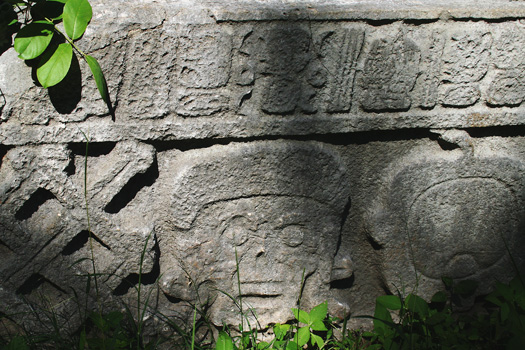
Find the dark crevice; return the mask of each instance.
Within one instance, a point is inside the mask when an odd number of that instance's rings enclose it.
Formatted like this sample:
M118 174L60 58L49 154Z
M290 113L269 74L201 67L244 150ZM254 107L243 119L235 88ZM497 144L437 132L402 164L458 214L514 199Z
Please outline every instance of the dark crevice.
M5 243L5 242L0 239L0 246L3 246L10 251L13 252L13 251L9 246L9 245Z
M163 293L166 298L170 303L174 303L174 304L178 303L186 301L185 300L171 296L165 293Z
M66 246L62 249L61 254L66 256L74 253L82 248L88 242L90 234L88 230L83 230L74 237L71 240ZM102 246L107 249L111 251L111 248L95 235L91 232L91 237Z
M479 18L475 17L457 18L453 18L454 21L459 22L475 22L498 23L503 23L511 21L515 21L521 19L522 19L522 17L510 16L501 16L503 17L493 18Z
M96 157L109 154L112 151L116 144L116 142L90 142L88 145L88 156L92 157ZM69 148L75 155L80 156L86 156L86 143L70 143Z
M449 151L460 148L460 146L454 143L446 141L442 139L438 139L437 141L438 143L442 149L442 150Z
M372 19L365 19L364 22L372 26L378 26L376 27L387 25L400 21L400 19L396 19L398 18L394 19L380 19L376 20Z
M261 298L265 298L272 299L280 296L283 294L260 294L252 293L248 293L246 294L242 294L241 297L244 298L250 297Z
M381 281L381 288L383 291L384 295L393 295L392 291L390 289L385 282L386 281Z
M50 281L46 278L38 273L34 273L16 290L16 294L25 295L29 294L38 288L44 283L47 283L59 291L64 294L69 294L57 285Z
M434 134L429 136L430 139L435 141L438 143L442 150L449 151L459 148L461 147L455 143L449 142L441 138L439 134Z
M65 171L66 175L71 176L75 174L76 172L75 160L75 156L73 152L72 151L69 155L69 161L68 165L64 168L64 173Z
M142 276L136 273L132 273L125 277L122 281L113 291L113 295L117 296L121 296L126 294L131 288L135 286L139 283L139 278L141 284L146 285L154 284L157 280L160 275L160 248L157 240L155 238L155 244L152 249L154 253L154 263L152 268L150 272L141 274Z
M417 129L408 129L377 131L368 131L348 133L313 134L303 135L270 135L258 137L234 138L225 138L193 140L154 141L146 142L153 146L159 152L175 149L182 151L186 151L211 147L215 145L225 145L236 142L243 143L258 141L287 140L304 141L317 141L334 145L364 144L376 141L384 142L421 139L432 136L428 129Z
M47 201L53 199L57 199L50 191L43 188L39 188L30 197L15 214L15 219L22 221L30 218L39 208L43 204Z
M448 109L450 108L456 110L464 110L470 108L478 102L479 101L475 101L475 102L465 105L455 105L444 102L441 104L444 108Z
M515 126L496 126L476 128L467 128L463 129L468 132L471 137L488 137L492 136L509 137L514 137L525 136L525 125L517 125Z
M13 146L8 146L0 144L0 168L1 168L3 160L3 158L12 147L13 149Z
M153 185L159 175L157 160L155 159L152 165L143 173L138 173L132 177L112 199L106 206L104 209L105 212L114 214L117 213L130 203L142 188Z
M151 145L159 152L173 149L177 149L181 151L186 151L211 147L215 145L225 145L236 142L243 143L258 141L287 140L304 141L316 141L334 145L353 145L366 144L372 142L380 142L407 141L421 139L431 139L436 140L435 134L430 132L429 128L406 128L395 130L378 130L343 133L315 134L301 135L270 135L257 137L235 138L224 138L196 140L151 141L147 143ZM525 126L518 125L516 126L501 126L462 128L461 129L465 130L473 137L484 137L497 136L506 137L525 136Z
M330 282L330 288L335 289L348 289L352 287L355 281L355 278L353 274L352 275L352 276L343 279L337 280Z
M367 240L373 249L377 251L382 249L383 248L382 245L377 242L369 235L366 236Z
M408 25L416 25L414 26L421 25L435 23L439 21L440 19L441 18L436 18L418 19L414 19L411 18L403 20L403 24L404 23Z

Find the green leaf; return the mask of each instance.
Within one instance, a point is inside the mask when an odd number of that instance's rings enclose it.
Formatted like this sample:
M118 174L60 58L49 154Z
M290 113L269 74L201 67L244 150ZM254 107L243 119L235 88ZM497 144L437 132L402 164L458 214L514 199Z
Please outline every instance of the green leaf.
M228 334L223 331L221 331L217 340L215 349L218 350L232 350L234 349L233 344L233 342L231 338Z
M324 321L319 320L315 320L310 324L310 328L315 331L326 331L328 330L323 322Z
M54 26L50 23L46 21L37 21L27 25L20 30L16 36L14 42L14 47L21 59L28 60L33 59L41 55L49 45L53 36Z
M311 334L312 342L316 344L317 344L318 348L321 349L324 347L325 343L323 339L319 336L315 334Z
M115 118L114 113L111 102L108 92L107 83L101 68L97 60L91 56L85 54L85 59L88 64L90 68L96 83L98 89L101 96L103 100L106 104L110 113L114 119Z
M478 283L476 281L470 280L463 280L456 284L453 289L454 293L458 295L463 297L467 297L473 295L475 291L478 287Z
M416 313L423 317L428 315L429 313L429 309L428 305L425 300L418 296L413 294L409 294L407 298L405 300L405 305L409 311Z
M292 341L291 341L287 344L286 349L287 350L300 350L301 348L296 342Z
M309 327L300 327L294 337L294 341L301 347L303 346L309 341L310 337L310 331Z
M510 309L509 304L506 303L501 306L501 321L504 322L508 319L510 313Z
M92 8L87 0L69 0L64 4L63 19L64 27L68 36L73 40L79 39L84 33L86 29L88 24L92 17Z
M453 279L445 276L441 278L444 284L445 284L445 288L448 290L452 288L453 284Z
M85 329L82 329L80 336L78 349L80 350L84 350L86 346L86 334Z
M376 304L379 304L391 310L397 310L401 309L401 301L400 297L392 295L384 295L376 298Z
M316 306L311 310L309 314L311 323L312 322L316 321L321 321L325 319L327 314L327 303L326 301Z
M276 338L279 340L283 340L291 326L289 324L285 324L281 325L282 324L277 323L273 328L274 333Z
M294 308L292 308L292 311L296 319L300 322L306 324L310 324L310 317L308 313L302 310Z
M7 346L1 348L3 349L8 350L28 350L30 349L24 337L20 336L15 336L9 343Z
M446 303L447 300L447 296L445 292L441 291L437 292L432 296L431 302L434 303Z
M268 349L270 348L270 344L264 341L259 341L261 342L257 343L257 350L263 350Z
M71 45L67 43L64 43L57 46L55 50L46 51L38 65L37 70L37 78L41 85L46 88L57 84L64 79L68 72L70 67L73 53Z

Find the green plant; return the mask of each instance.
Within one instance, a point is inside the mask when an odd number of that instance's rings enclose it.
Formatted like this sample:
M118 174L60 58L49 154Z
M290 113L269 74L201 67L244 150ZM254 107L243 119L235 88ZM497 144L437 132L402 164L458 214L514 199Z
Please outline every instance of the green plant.
M297 329L297 332L294 336L294 342L296 342L299 347L304 347L309 341L312 346L316 345L320 350L325 346L325 339L331 338L332 330L327 328L324 322L327 317L327 302L318 305L312 309L309 313L299 309L293 308L292 311L295 317L300 323L306 325ZM326 332L326 337L324 339L315 332Z
M400 294L379 296L376 300L376 306L373 318L374 330L363 334L372 344L367 349L517 349L522 349L525 344L525 288L521 278L517 277L508 284L496 283L496 290L485 298L492 305L486 305L484 310L473 313L467 313L455 311L455 307L461 304L464 298L470 297L478 286L475 282L466 280L457 282L445 277L443 279L447 293L442 291L435 294L429 303L414 293L404 297ZM397 313L397 321L392 316L393 312Z
M287 350L298 350L306 347L309 349L324 349L331 339L333 330L331 326L333 319L329 318L327 314L327 302L324 302L312 308L310 312L296 308L292 308L295 319L302 327L295 327L290 324L282 324L278 323L273 326L274 339L270 341L258 341L256 337L257 331L253 329L241 332L239 336L233 337L226 331L221 331L217 340L215 347L216 350L236 350L245 349L262 350L266 349Z
M0 32L4 37L9 34L16 33L13 46L20 58L26 61L30 65L36 68L36 76L40 84L46 88L56 85L64 79L70 70L73 57L75 52L85 60L92 73L100 95L106 104L111 115L113 116L113 111L108 91L106 80L98 61L93 57L84 52L75 44L83 35L92 17L92 8L88 0L3 0L12 6L9 10L5 5L2 10L5 14L0 22Z
M507 349L522 349L525 344L525 285L521 276L516 276L509 284L505 284L497 282L494 291L487 296L486 300L498 307L491 315L490 319L493 331L492 335L496 343L507 343Z

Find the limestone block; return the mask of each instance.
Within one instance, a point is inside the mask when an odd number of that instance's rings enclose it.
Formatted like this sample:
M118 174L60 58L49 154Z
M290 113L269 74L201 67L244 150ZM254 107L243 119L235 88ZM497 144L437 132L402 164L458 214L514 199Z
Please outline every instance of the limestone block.
M294 305L299 294L303 272L306 279L302 305L309 307L330 297L330 285L340 231L342 213L349 199L346 171L337 154L320 144L285 141L264 141L244 144L234 144L189 152L173 158L166 154L165 164L159 164L161 175L159 180L172 195L172 201L162 207L155 230L160 244L161 289L174 302L195 302L196 298L213 300L210 311L211 320L217 325L223 323L236 324L236 313L229 298L216 290L223 290L234 296L238 296L236 266L238 260L240 270L241 292L246 305L255 309L262 328L272 322L284 322L291 319L290 305ZM348 278L352 272L348 263L340 263L334 278Z
M446 276L457 281L467 279L479 282L478 295L482 295L488 291L492 280L509 280L515 273L509 254L521 264L524 240L521 232L525 216L523 210L524 167L523 160L506 153L495 151L471 139L466 132L455 135L445 133L442 139L462 147L449 151L434 152L429 149L414 150L413 154L395 162L385 173L384 187L381 191L382 195L370 211L370 233L383 252L383 277L392 292L403 287L414 291L428 299L442 287L441 277Z
M320 50L319 54L321 58L321 65L327 72L320 72L328 76L328 83L326 88L325 97L327 105L326 112L348 112L352 106L354 82L356 71L357 61L361 51L365 35L364 31L360 28L353 28L326 32L321 34ZM323 84L317 84L319 88Z
M363 109L371 111L392 110L404 110L409 108L411 104L411 100L409 94L414 87L419 71L418 69L421 55L419 47L411 40L399 36L393 39L378 39L373 42L366 58L363 75L359 85L362 90L361 104Z
M442 86L440 99L442 104L446 106L453 106L462 107L472 105L478 101L480 94L478 85L473 83L478 82L486 75L490 61L490 51L492 43L492 34L480 32L467 34L463 33L453 34L447 42L443 55L442 81L445 84Z
M146 31L135 31L130 35L127 49L125 67L122 80L122 86L119 90L118 101L118 111L133 118L140 119L159 118L169 114L171 105L169 97L170 89L170 76L174 76L174 63L177 52L176 40L169 31L159 28Z

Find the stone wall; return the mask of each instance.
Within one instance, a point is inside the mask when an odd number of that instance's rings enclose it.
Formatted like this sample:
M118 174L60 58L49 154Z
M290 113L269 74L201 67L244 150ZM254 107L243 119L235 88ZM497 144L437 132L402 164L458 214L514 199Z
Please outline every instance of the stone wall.
M112 1L91 0L95 17L80 44L102 63L116 110L115 121L108 115L85 64L81 61L61 84L46 91L32 83L31 70L11 49L0 55L0 288L1 312L12 313L45 297L65 313L74 309L73 291L85 298L85 275L91 271L89 233L86 213L89 209L92 244L104 302L133 301L142 252L145 248L142 283L158 292L154 305L165 314L184 317L193 312L192 304L209 302L209 315L215 324L239 322L234 305L221 290L237 294L236 253L244 300L256 309L261 326L290 319L304 279L303 305L306 309L326 299L335 315L372 313L376 295L414 290L427 298L442 287L441 276L479 281L478 295L489 292L493 280L507 281L516 273L509 254L523 267L525 179L525 6L522 2L494 1L352 1L283 2L279 1Z

